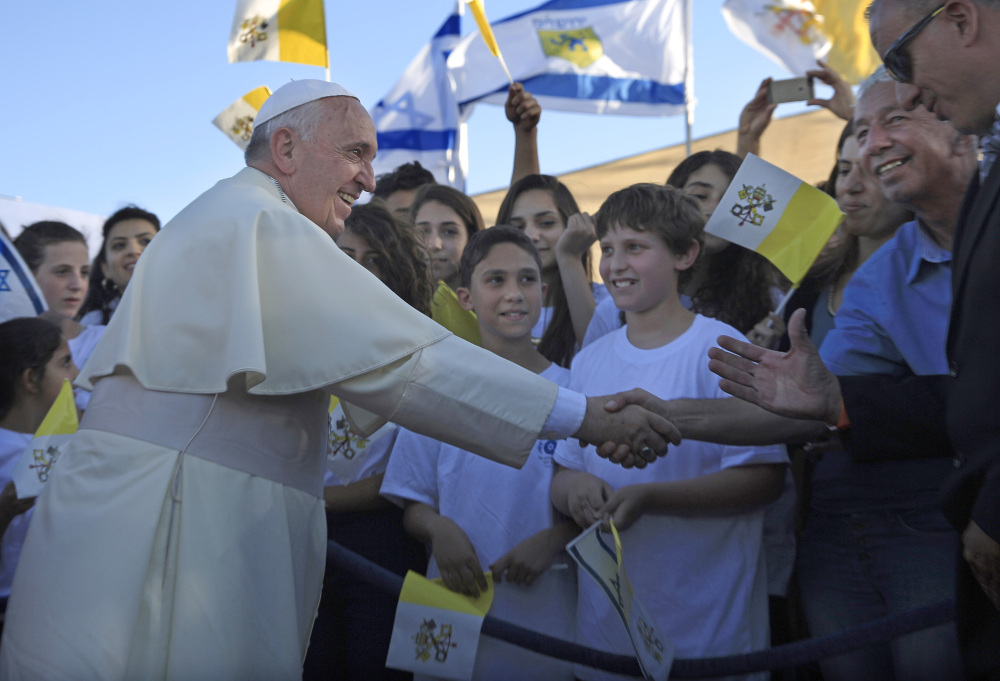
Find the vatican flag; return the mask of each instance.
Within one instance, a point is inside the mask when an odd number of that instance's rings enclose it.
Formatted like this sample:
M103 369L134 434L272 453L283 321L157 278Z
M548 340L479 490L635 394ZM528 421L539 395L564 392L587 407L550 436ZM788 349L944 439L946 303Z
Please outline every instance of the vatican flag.
M18 498L23 499L37 496L41 491L64 448L78 428L78 420L72 387L69 380L65 380L58 396L12 471L12 475Z
M323 0L238 0L231 35L228 46L229 63L263 60L303 63L328 68L328 60Z
M832 197L792 175L752 154L748 154L715 211L706 224L705 231L763 255L797 286L844 216Z
M438 678L471 680L483 621L493 601L494 591L491 573L485 573L488 589L475 598L450 591L438 580L431 581L410 570L405 577L398 604L386 663L387 667L406 670Z
M262 104L273 92L266 86L261 86L247 93L224 110L211 122L244 151L248 145L253 131L253 123Z
M432 319L459 337L476 345L481 345L481 339L478 322L475 313L462 308L454 291L444 281L439 281L431 305Z

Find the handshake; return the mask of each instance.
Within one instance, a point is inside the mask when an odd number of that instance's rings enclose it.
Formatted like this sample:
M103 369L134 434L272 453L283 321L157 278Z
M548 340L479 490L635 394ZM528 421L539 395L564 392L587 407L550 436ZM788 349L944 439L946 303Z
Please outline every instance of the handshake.
M581 446L588 444L596 446L598 455L626 468L642 468L667 453L670 444L678 445L681 441L680 432L668 419L651 409L664 403L643 389L635 389L630 391L613 395L588 397L585 417L580 429L572 435L581 442Z

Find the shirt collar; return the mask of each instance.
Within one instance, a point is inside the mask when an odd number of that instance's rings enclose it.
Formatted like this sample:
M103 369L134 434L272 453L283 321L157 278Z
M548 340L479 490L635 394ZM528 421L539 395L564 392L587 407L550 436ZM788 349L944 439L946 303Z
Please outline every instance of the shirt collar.
M952 252L938 245L922 226L918 220L916 226L916 251L919 257L911 259L906 275L907 284L912 284L919 274L924 263L937 265L950 264L952 260Z

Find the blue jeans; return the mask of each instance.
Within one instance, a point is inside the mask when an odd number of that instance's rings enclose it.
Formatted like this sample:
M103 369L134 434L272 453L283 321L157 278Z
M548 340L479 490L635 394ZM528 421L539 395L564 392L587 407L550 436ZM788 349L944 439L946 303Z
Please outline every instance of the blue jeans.
M812 637L822 637L874 619L954 598L958 535L936 507L906 510L834 515L811 511L799 549L797 565L802 602ZM964 677L954 622L818 661L825 681L907 681L960 679Z

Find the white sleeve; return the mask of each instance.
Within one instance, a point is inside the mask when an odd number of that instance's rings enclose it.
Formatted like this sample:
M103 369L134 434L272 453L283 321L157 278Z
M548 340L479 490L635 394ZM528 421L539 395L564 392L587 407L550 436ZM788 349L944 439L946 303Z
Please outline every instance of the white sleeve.
M450 335L402 360L326 387L345 402L344 409L356 432L363 435L370 433L387 419L411 430L507 465L521 467L540 436L556 401L558 386L490 352Z

